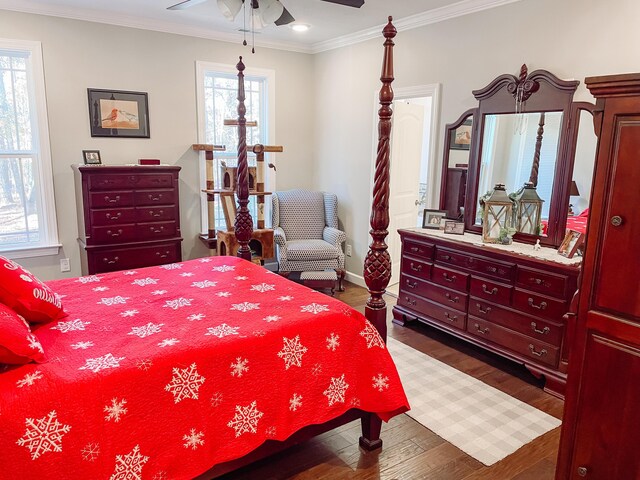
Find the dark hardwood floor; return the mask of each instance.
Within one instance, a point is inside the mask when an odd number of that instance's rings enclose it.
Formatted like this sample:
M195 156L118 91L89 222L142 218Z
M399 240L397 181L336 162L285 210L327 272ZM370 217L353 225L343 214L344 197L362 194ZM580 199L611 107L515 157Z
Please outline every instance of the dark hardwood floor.
M487 467L452 445L406 415L399 415L382 427L383 448L376 452L365 452L358 447L360 427L358 422L351 423L221 478L228 480L340 479L376 480L381 479L415 480L422 479L447 480L551 480L554 476L560 429L556 429L538 438L491 467ZM389 336L403 342L557 418L562 416L563 402L543 391L537 383L535 378L522 367L480 350L423 325L401 327L391 324L391 308L395 303L395 298L387 296ZM348 283L345 292L336 292L336 297L363 312L368 293L364 288Z

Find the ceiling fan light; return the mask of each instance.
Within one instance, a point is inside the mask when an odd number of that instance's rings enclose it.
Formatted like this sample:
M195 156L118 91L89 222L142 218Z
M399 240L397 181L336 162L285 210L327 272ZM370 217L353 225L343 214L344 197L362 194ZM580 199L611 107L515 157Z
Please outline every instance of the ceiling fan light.
M260 3L260 10L262 13L262 20L267 24L274 23L282 14L284 10L284 6L282 4L279 0L262 0Z
M242 0L217 0L218 7L221 12L228 20L233 21L240 10L243 4Z
M291 24L290 26L294 31L299 32L304 32L308 30L309 30L310 26L306 24L301 24L297 23L295 24Z

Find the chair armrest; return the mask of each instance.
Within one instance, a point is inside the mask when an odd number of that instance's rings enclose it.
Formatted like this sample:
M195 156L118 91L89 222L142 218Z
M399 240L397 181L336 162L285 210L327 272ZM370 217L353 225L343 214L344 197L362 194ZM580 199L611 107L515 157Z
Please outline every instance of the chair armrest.
M335 228L325 226L323 232L323 240L337 247L341 248L341 244L346 241L346 233L342 231Z
M274 230L274 240L277 245L282 248L286 250L286 236L284 230L280 227L275 227Z

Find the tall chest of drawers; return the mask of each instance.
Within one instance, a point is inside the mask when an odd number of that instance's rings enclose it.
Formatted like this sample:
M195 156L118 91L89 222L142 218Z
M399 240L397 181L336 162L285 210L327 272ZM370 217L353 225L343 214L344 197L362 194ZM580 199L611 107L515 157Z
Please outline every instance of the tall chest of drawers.
M181 243L178 182L179 166L74 166L79 238L83 274L94 274L124 269L138 268L181 261Z
M569 352L571 327L565 317L576 289L579 265L552 261L480 245L467 241L454 240L454 235L430 234L423 231L399 230L402 241L402 254L399 298L393 310L394 323L402 325L409 321L418 320L524 365L535 375L546 377L545 390L562 397L564 393ZM536 255L532 246L525 246L531 250L531 255Z

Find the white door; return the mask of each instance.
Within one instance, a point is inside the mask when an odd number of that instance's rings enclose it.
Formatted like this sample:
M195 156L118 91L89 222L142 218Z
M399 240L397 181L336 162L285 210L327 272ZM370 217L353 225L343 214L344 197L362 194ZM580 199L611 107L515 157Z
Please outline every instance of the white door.
M424 118L425 106L421 105L408 103L404 100L398 100L393 107L393 122L390 149L390 187L389 210L390 217L389 234L387 240L392 266L391 280L389 286L399 282L399 278L401 254L401 242L397 230L404 228L411 228L416 226L418 208L416 203L419 199L420 168L423 154Z

